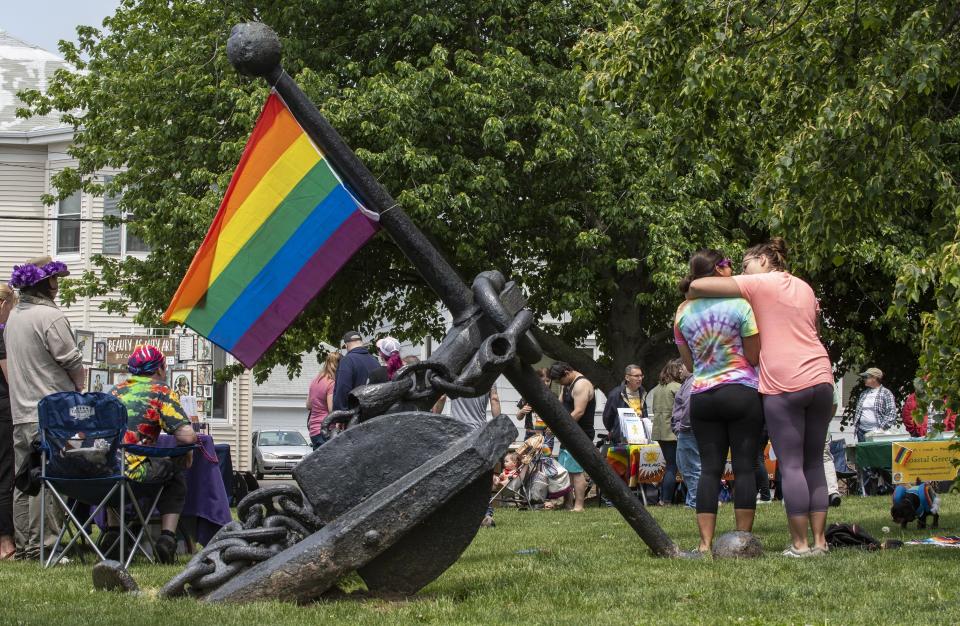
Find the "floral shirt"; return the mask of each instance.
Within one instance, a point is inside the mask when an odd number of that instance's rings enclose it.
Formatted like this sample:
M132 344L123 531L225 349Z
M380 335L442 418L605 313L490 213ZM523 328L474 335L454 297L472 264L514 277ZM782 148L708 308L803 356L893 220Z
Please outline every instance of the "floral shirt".
M131 444L154 445L162 432L172 434L179 428L190 423L179 401L179 396L166 385L148 376L132 376L114 388L111 393L119 398L127 409L128 417L127 431L124 437L124 443ZM146 474L148 458L127 453L126 457L128 477L134 480L141 479Z
M744 354L742 339L759 333L751 305L742 298L704 298L691 301L677 313L674 328L675 341L679 345L687 345L692 352L694 365L694 378L691 394L703 392L721 385L738 384L758 388L758 372L747 360Z

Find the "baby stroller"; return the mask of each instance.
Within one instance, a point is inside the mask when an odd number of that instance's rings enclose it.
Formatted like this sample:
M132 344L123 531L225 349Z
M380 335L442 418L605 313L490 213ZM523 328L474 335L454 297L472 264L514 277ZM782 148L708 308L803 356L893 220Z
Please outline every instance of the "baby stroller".
M506 458L516 455L515 467L505 469L501 476L507 478L506 482L492 498L490 502L499 501L501 505L511 505L527 509L542 508L547 501L565 496L571 489L569 474L557 461L550 456L549 449L544 444L544 436L537 434L527 439L513 453L509 453Z

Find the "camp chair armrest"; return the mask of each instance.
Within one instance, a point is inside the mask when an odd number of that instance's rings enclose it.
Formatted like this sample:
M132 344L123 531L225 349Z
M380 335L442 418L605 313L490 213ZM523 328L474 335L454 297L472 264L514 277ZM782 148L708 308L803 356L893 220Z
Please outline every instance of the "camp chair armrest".
M166 447L150 446L138 444L121 444L121 448L125 451L134 455L157 458L170 458L182 456L195 449L200 447L199 444L170 447Z

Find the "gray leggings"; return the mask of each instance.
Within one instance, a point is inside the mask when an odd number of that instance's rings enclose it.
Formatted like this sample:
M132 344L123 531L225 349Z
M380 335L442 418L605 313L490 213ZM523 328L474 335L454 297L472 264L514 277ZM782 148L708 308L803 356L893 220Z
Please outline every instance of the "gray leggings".
M788 516L803 516L813 512L825 512L828 507L828 496L823 463L823 448L830 422L834 388L826 382L799 391L762 396L764 413L771 442L777 457L782 481L783 498Z

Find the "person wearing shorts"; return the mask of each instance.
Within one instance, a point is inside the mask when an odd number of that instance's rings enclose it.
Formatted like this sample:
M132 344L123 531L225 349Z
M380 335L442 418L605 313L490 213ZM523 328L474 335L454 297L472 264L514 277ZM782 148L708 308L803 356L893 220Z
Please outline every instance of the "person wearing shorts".
M735 277L709 277L696 280L691 284L690 296L700 298L741 296L751 303L764 344L760 354L759 385L768 432L779 462L784 499L792 544L782 554L789 557L817 556L828 553L825 532L828 503L828 492L823 463L823 449L832 414L834 380L830 360L818 334L818 303L812 288L805 282L787 272L787 246L780 237L748 249L743 257L743 274ZM813 534L813 547L808 544L808 527Z
M690 401L690 418L702 462L696 499L697 522L700 535L699 553L708 552L711 548L716 525L720 481L729 449L736 478L734 492L736 530L752 531L756 505L756 485L754 466L763 420L760 398L757 392L758 378L755 366L759 359L760 340L754 314L748 302L741 298L705 298L683 302L677 310L674 326L675 340L685 365L693 374ZM709 276L731 276L731 261L717 250L701 250L691 257L689 275L680 282L680 291L686 294L693 279Z
M592 442L595 436L594 426L596 402L594 386L585 376L575 370L567 363L559 361L551 365L549 372L550 379L563 385L560 398L564 407ZM565 447L561 447L557 461L569 472L573 489L567 497L568 507L575 511L583 511L587 485L587 480L584 470Z

